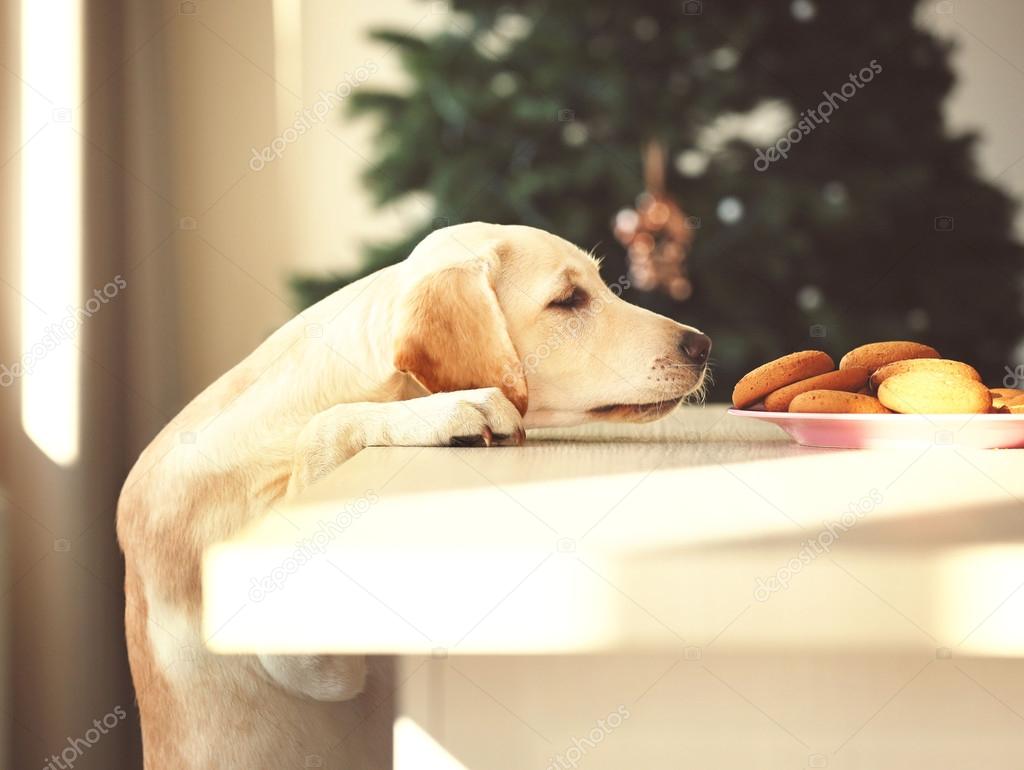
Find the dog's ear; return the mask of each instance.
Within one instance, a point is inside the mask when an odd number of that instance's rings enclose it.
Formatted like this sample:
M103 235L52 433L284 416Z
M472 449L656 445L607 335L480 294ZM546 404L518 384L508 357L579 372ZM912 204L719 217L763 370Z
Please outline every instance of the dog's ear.
M493 283L498 260L481 257L458 263L431 273L411 286L401 301L396 319L394 364L397 369L412 376L431 393L491 387L499 387L521 414L525 415L528 401L527 387L521 363L510 338L503 313L498 303Z

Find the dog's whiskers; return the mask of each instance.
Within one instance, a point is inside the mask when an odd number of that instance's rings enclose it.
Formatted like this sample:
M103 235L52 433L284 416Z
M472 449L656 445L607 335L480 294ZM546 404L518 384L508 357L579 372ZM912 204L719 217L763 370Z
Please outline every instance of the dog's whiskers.
M707 393L713 383L713 377L711 369L707 368L703 377L699 385L684 399L684 403L693 403L703 405L706 400Z

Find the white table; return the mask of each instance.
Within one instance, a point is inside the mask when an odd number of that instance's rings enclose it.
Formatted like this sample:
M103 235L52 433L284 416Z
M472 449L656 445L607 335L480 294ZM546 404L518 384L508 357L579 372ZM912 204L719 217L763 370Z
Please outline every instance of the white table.
M367 652L402 656L404 713L466 768L545 768L617 707L633 708L622 727L583 752L588 767L677 767L683 752L701 767L929 767L1018 762L1024 748L1024 450L928 450L871 452L800 448L773 427L724 415L724 407L687 408L651 426L613 425L531 433L525 447L484 449L371 448L366 449L292 505L281 508L205 555L204 618L212 649L224 652Z

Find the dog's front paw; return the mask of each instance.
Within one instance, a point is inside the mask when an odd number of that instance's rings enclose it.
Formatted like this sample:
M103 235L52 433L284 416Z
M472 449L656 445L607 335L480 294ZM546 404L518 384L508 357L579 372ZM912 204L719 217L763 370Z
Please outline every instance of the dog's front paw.
M428 398L438 400L428 414L422 414L423 419L433 422L437 444L462 447L470 446L521 445L526 438L521 416L516 408L498 388L479 389L438 394Z

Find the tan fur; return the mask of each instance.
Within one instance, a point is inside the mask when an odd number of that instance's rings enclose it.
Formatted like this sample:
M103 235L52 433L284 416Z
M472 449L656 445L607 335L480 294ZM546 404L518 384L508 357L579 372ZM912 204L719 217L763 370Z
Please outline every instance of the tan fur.
M118 537L126 556L126 636L142 721L146 770L196 770L210 767L267 770L304 766L306 755L319 756L323 767L368 770L386 765L389 747L388 680L379 663L358 656L216 656L207 651L200 627L202 553L213 543L229 538L280 500L297 495L368 445L431 446L476 440L481 444L522 442L523 427L577 423L595 419L648 419L663 413L701 386L705 368L680 352L680 337L688 327L628 304L608 291L590 257L562 239L532 228L471 223L435 231L404 261L350 285L285 324L244 360L195 398L147 447L128 476L118 504ZM566 310L552 302L570 290L585 298L580 309Z
M126 634L130 665L140 711L149 714L159 714L162 718L145 720L142 725L143 739L150 765L154 767L186 766L184 759L177 749L182 744L181 727L175 720L177 710L169 688L168 676L156 665L148 643L148 631L146 627L147 606L140 579L129 565L126 576Z

